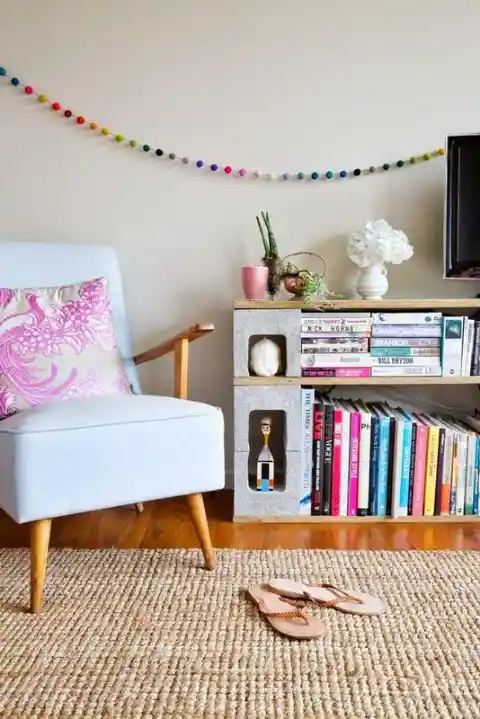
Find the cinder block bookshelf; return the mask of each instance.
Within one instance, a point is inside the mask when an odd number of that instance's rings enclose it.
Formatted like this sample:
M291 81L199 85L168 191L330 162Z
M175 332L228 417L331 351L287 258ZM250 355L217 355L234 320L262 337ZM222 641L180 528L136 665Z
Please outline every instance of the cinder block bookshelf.
M328 314L332 312L441 312L446 316L470 316L480 310L480 299L444 298L397 299L371 300L344 300L314 301L308 304L293 300L258 301L238 300L233 303L234 317L234 433L235 451L234 474L234 522L253 523L309 523L341 524L360 523L450 523L478 521L478 515L367 516L332 516L299 514L299 504L303 492L301 463L302 447L302 388L317 388L326 391L334 387L353 387L407 386L480 385L480 376L427 376L303 377L301 370L301 317L306 313ZM282 352L282 367L274 377L256 376L251 365L251 349L258 340L265 337L277 342ZM258 487L258 458L263 450L268 451L272 463L269 489L263 491Z

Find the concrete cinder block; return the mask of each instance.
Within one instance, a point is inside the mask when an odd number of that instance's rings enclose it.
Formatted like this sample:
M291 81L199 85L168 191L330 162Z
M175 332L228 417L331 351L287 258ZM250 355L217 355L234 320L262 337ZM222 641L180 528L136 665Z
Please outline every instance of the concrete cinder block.
M234 388L234 422L235 452L250 452L249 439L250 413L255 410L269 411L278 410L285 412L285 452L301 452L301 387L276 385L274 386L239 386Z
M234 311L234 377L249 377L249 341L252 336L259 336L280 335L285 337L286 343L286 359L285 376L299 377L301 372L300 363L301 335L301 313L299 309L286 310L272 309L255 309L251 310L238 309Z

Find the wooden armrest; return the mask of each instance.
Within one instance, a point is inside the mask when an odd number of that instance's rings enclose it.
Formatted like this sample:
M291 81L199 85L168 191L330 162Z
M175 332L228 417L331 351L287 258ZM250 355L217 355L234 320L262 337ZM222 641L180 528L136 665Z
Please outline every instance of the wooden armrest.
M172 352L177 344L183 340L192 341L202 337L214 331L215 327L212 323L200 323L194 325L170 338L156 346L144 352L137 355L133 358L134 363L137 365L156 359Z

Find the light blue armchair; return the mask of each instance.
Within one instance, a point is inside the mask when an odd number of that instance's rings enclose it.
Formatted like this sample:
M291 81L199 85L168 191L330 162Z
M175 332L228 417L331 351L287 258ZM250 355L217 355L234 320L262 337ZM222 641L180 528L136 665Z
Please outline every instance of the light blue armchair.
M124 304L121 279L114 250L104 246L4 242L0 244L0 288L50 287L76 283L99 277L107 278L119 348L133 394L127 394L52 402L16 413L0 422L0 507L18 523L31 522L31 612L41 611L52 519L56 517L130 504L142 512L144 501L186 495L207 568L214 569L214 559L202 492L224 488L224 429L222 412L218 408L186 400L189 343L213 331L213 325L196 325L144 353L133 357ZM172 351L175 356L175 398L142 395L136 365L159 358Z

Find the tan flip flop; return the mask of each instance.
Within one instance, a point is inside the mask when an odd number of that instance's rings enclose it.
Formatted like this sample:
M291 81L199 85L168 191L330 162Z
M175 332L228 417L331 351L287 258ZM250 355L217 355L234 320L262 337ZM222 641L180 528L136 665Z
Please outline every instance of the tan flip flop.
M324 622L305 613L293 602L270 591L267 585L254 585L247 588L247 593L257 606L260 612L271 625L280 633L291 638L300 639L310 639L323 637L326 632L326 627Z
M269 582L269 589L277 594L294 599L307 599L322 607L330 607L347 613L371 616L382 613L385 609L383 603L376 597L352 590L344 591L330 584L306 584L287 579L276 579Z

